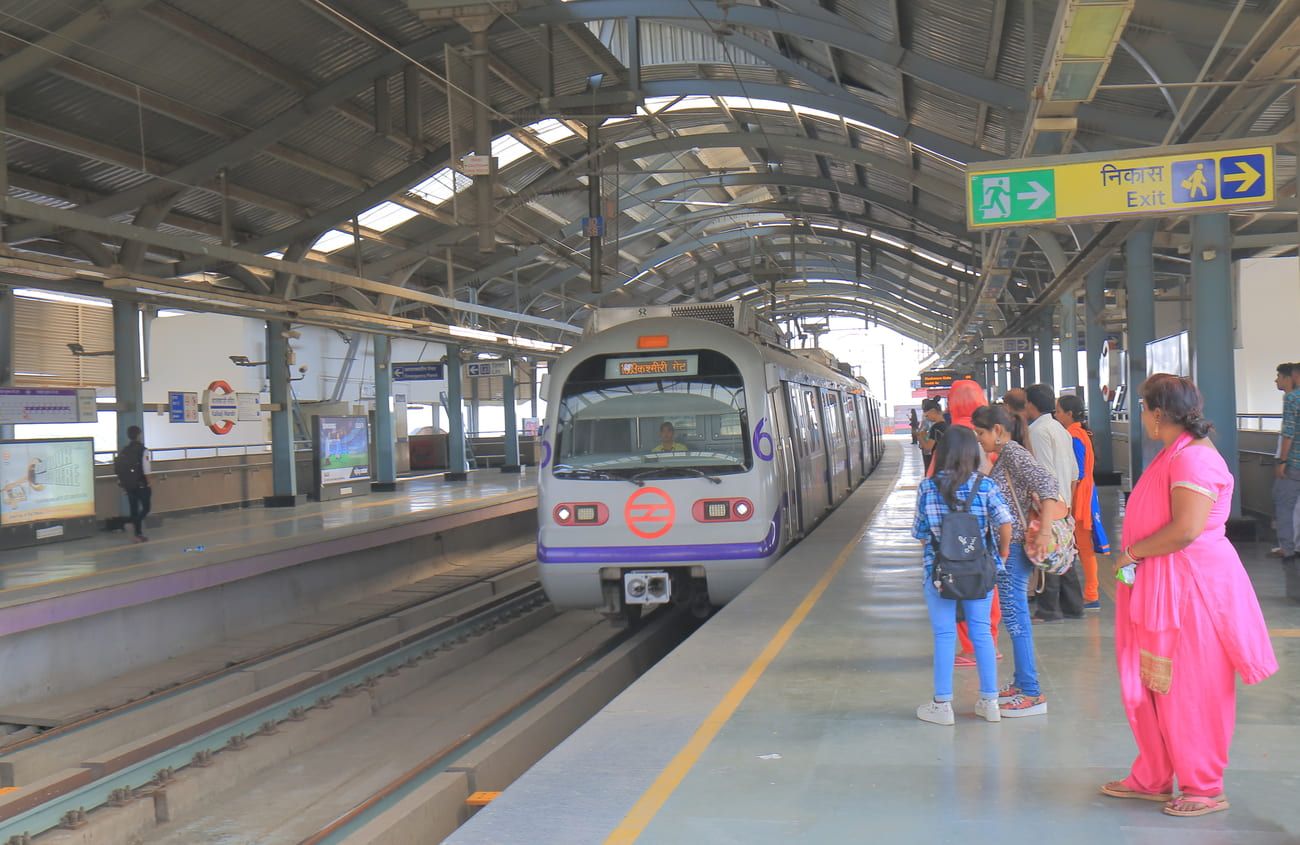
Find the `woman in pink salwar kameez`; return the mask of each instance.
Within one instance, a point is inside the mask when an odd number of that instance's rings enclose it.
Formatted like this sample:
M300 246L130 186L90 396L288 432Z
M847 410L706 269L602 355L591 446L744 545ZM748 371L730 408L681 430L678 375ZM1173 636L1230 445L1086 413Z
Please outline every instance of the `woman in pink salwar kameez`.
M1116 602L1116 650L1123 702L1139 751L1126 779L1105 784L1101 791L1110 796L1163 802L1166 814L1197 817L1229 807L1222 783L1235 722L1235 674L1247 684L1258 683L1277 671L1278 666L1255 592L1235 549L1225 536L1235 482L1220 454L1206 437L1212 427L1201 414L1202 396L1190 380L1158 373L1141 385L1142 421L1147 435L1166 445L1140 479L1128 501L1116 571L1130 563L1137 564L1133 586L1118 584ZM1173 798L1174 780L1182 794Z

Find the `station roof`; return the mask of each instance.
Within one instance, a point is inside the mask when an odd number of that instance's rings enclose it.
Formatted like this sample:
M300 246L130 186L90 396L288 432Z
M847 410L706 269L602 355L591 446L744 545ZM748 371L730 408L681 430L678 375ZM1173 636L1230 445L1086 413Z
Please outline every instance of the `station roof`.
M473 137L469 32L458 24L426 22L403 0L11 0L0 7L0 73L11 198L77 214L14 214L5 239L20 253L89 263L142 276L212 284L281 300L452 323L443 297L542 319L524 324L492 311L479 316L479 328L556 339L590 307L741 297L767 309L776 284L775 318L844 314L868 318L929 343L942 339L978 290L984 253L964 222L964 164L1017 155L1053 32L1058 3L1047 0L727 0L582 0L501 6L489 33L489 117L500 173L494 184L495 251L480 252L474 189L451 166ZM1175 119L1225 139L1288 132L1296 121L1292 83L1194 89L1177 85L1198 78L1231 82L1234 69L1268 63L1279 81L1296 76L1296 0L1137 0L1097 96L1079 107L1071 152L1160 145ZM593 294L587 272L587 123L541 106L548 92L565 101L633 88L639 105L599 127L606 236L602 290ZM1033 230L1000 303L1006 324L1056 280L1092 235L1088 225ZM1293 147L1279 150L1277 211L1233 216L1243 254L1285 254L1296 249ZM1157 284L1175 286L1188 275L1186 221L1167 220L1158 232ZM416 299L348 281L357 277L437 295ZM226 243L258 261L205 249Z

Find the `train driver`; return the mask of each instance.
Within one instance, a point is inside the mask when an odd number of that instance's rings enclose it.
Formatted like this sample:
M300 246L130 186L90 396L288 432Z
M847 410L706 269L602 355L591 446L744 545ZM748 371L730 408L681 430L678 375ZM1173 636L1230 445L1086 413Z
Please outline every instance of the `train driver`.
M660 443L651 450L652 453L677 452L685 452L689 451L687 446L675 440L675 428L671 422L666 421L661 424L659 431L660 437Z

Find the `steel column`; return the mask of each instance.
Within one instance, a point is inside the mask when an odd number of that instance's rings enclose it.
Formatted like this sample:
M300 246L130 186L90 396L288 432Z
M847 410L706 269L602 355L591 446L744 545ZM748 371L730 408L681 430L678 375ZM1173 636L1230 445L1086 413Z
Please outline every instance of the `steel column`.
M1239 471L1234 360L1234 326L1236 318L1231 281L1231 230L1228 214L1220 213L1193 217L1191 225L1192 241L1192 301L1191 350L1194 379L1205 399L1205 416L1215 425L1214 441L1233 475ZM1240 515L1240 489L1235 489L1233 499L1233 516Z
M1138 389L1147 374L1147 344L1155 338L1154 295L1153 224L1144 224L1129 235L1125 250L1127 277L1127 293L1128 405L1130 413L1129 439L1130 481L1134 485L1156 451L1154 442L1147 439L1141 423L1141 413L1138 403Z
M449 461L448 471L443 478L449 481L461 481L467 478L466 446L462 399L463 395L462 380L461 353L460 347L455 344L447 344L446 367L447 390L446 405L449 423L448 457Z
M1085 299L1086 315L1085 332L1086 336L1087 388L1086 403L1090 428L1094 436L1095 473L1108 473L1113 471L1113 452L1111 434L1109 405L1101 393L1100 352L1107 337L1100 316L1104 306L1106 274L1110 262L1108 258L1103 260L1087 274Z
M1035 365L1035 357L1031 342L1031 347L1029 351L1020 356L1021 365L1024 385L1028 386L1037 382L1037 369Z
M589 225L593 227L589 232L590 288L591 293L602 293L602 239L597 228L597 221L601 216L601 184L599 154L599 125L593 122L588 125L588 144L589 166L588 177Z
M1061 298L1061 330L1060 334L1061 364L1061 382L1063 388L1076 388L1080 385L1078 366L1077 309L1076 295L1071 292Z
M118 300L113 300L113 312L115 393L117 409L117 441L119 445L128 443L127 428L137 425L143 432L144 424L141 355L140 309L137 303Z
M1039 328L1037 340L1038 346L1038 378L1040 382L1055 386L1055 369L1053 357L1055 338L1052 314L1049 312Z
M488 176L476 176L474 181L479 253L489 253L495 250L493 183L496 168L492 159L492 130L489 112L489 68L490 48L488 32L485 27L472 31L472 67L474 94L474 141L476 155L489 157L490 164Z
M290 369L288 333L290 325L283 321L267 321L267 371L270 390L270 400L276 409L271 412L271 426L273 481L273 494L263 501L267 507L290 507L298 504L298 484L296 476L296 466Z
M396 468L395 449L396 441L392 393L391 340L387 335L373 335L375 402L375 422L374 441L375 467L371 489L379 491L392 491L396 489Z
M0 386L8 386L12 384L13 376L13 355L14 299L12 288L0 288ZM0 424L0 439L12 439L15 433L13 424Z
M515 399L516 385L514 373L515 361L509 361L509 367L503 381L504 434L505 452L505 464L502 468L502 473L517 473L521 472L520 459L519 432Z

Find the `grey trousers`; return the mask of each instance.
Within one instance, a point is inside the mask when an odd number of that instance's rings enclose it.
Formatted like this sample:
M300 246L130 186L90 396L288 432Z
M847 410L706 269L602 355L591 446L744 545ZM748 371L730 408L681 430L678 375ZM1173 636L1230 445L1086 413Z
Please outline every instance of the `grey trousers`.
M1300 471L1288 469L1284 478L1275 479L1272 490L1278 543L1284 555L1292 555L1296 553L1296 522L1295 513L1300 500Z

